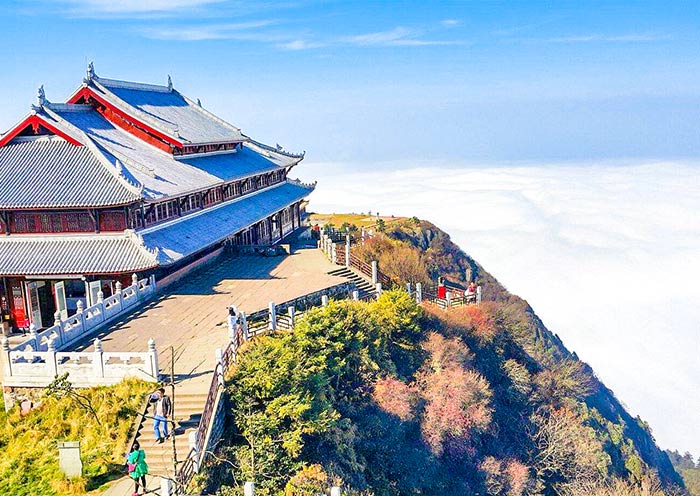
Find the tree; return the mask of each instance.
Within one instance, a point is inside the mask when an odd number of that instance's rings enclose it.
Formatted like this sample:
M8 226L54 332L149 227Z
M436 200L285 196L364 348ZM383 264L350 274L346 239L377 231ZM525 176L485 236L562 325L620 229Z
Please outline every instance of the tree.
M92 404L91 398L75 389L72 384L68 379L69 374L68 372L56 377L45 389L45 394L51 397L62 398L66 397L71 399L77 406L91 415L100 426L102 425L97 413Z
M566 358L562 360L554 361L541 371L535 375L536 397L538 401L558 407L570 400L579 400L590 394L594 386L594 382L591 376L586 370L584 364L577 360Z
M393 377L389 377L378 380L375 384L372 397L382 410L396 416L403 421L408 421L414 419L417 397L416 391L409 385Z
M542 409L530 418L535 430L530 434L536 451L532 452L532 460L539 482L544 485L553 485L569 489L572 485L593 484L598 483L606 473L608 460L592 428L582 425L581 421L574 411L566 407L549 409Z
M492 412L489 403L492 394L487 381L479 373L464 368L470 357L469 349L457 338L444 338L438 334L432 333L424 346L430 355L418 377L421 395L425 403L421 426L424 439L436 456L442 455L445 451L454 455L472 454L473 435L483 431L489 426Z
M309 466L305 466L289 480L285 487L284 496L305 496L325 494L328 484L328 476L320 465L313 464Z

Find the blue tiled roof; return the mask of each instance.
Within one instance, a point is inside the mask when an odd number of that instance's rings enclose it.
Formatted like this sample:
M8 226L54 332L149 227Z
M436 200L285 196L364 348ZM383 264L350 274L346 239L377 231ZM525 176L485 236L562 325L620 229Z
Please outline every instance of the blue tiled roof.
M0 237L0 275L6 276L19 275L57 275L116 274L142 271L156 266L155 255L141 246L138 239L132 235L117 235L77 234L75 235L17 235Z
M7 209L32 208L69 208L125 205L140 200L140 195L134 188L130 188L103 164L98 159L88 147L72 145L61 138L19 138L0 149L0 208Z
M178 138L187 143L241 142L247 139L241 134L240 129L227 123L186 98L172 88L96 78L93 82L94 87L114 103L121 107L129 113L138 117L138 113L143 113L148 119L150 124L154 124L169 134L175 134ZM136 113L126 107L140 111Z
M254 142L244 143L242 150L227 153L205 156L186 156L177 158L148 144L114 125L94 110L83 106L57 105L54 110L55 114L84 132L105 151L121 161L123 167L133 179L143 186L143 197L149 200L157 199L212 187L227 181L271 171L297 163L300 159L272 151Z
M204 211L200 214L189 215L171 223L166 222L162 225L146 229L139 232L146 246L151 250L158 249L158 262L162 265L169 265L216 243L302 199L311 192L313 188L289 182L281 184Z

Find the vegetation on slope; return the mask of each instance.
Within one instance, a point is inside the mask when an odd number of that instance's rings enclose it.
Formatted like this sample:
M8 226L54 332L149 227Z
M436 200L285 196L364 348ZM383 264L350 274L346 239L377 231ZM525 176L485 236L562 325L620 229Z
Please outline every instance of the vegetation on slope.
M428 223L406 218L365 243L360 256L379 260L383 270L399 281L433 280L438 273L459 284L476 278L483 286L489 302L444 312L428 305L419 308L404 291L385 292L376 303L340 302L309 312L292 333L279 333L245 344L230 380L231 416L227 443L219 452L221 463L209 472L209 489L219 488L220 494L237 493L241 481L254 480L261 495L316 494L332 484L341 485L351 494L396 495L492 494L645 495L674 494L678 477L665 454L657 448L646 424L629 416L588 367L566 350L561 341L544 327L527 303L511 294L450 242L449 237Z
M682 476L685 485L691 495L692 496L700 496L700 458L695 462L691 454L687 452L683 455L674 450L674 451L667 450L667 453L676 471Z
M6 414L1 408L0 437L0 494L41 496L46 495L79 495L95 489L113 478L124 474L124 449L138 408L143 401L144 396L152 386L142 381L130 380L111 387L98 387L79 391L94 409L94 413L78 405L70 397L44 396L40 406L23 416L17 407ZM80 441L83 466L83 477L68 480L59 470L57 445L58 441Z

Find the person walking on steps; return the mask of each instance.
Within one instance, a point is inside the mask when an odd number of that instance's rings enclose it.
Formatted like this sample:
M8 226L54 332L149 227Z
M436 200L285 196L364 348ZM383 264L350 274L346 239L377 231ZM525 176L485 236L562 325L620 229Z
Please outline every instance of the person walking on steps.
M146 494L147 492L145 475L148 474L148 466L145 460L145 454L144 450L141 450L138 441L135 441L132 447L131 452L128 456L127 463L129 476L135 481L135 488L132 496L138 496L141 494ZM143 491L143 493L139 493L140 487Z
M172 403L170 398L165 393L165 389L161 387L151 398L151 402L155 402L155 410L153 424L156 442L161 443L169 436L167 418L170 416L172 408Z

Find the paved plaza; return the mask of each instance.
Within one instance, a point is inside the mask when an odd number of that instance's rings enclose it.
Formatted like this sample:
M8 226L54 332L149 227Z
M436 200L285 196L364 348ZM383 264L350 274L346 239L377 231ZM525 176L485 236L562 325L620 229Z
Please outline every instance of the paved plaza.
M140 352L146 351L149 338L155 338L162 373L169 373L170 367L171 346L174 350L176 383L186 380L198 388L203 383L209 384L214 363L214 349L227 345L226 306L233 304L248 314L267 307L271 300L280 303L346 281L346 279L327 273L337 267L328 261L319 249L294 249L291 255L283 257L245 256L224 256L169 286L164 294L154 301L98 334L106 351ZM93 337L79 345L78 349L91 350Z

